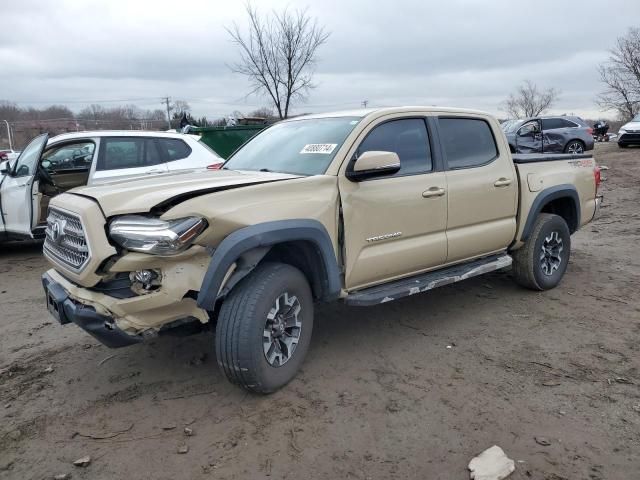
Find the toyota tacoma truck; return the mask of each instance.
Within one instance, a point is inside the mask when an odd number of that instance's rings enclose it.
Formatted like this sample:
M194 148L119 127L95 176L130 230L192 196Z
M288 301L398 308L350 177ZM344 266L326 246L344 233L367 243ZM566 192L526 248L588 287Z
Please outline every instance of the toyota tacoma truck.
M355 307L381 304L492 271L513 267L513 277L522 287L543 291L557 286L568 266L572 234L595 216L602 198L598 193L600 171L591 155L513 155L498 122L490 115L478 111L430 107L398 107L315 115L286 120L265 129L231 156L218 171L182 173L74 189L52 199L48 211L44 253L53 267L42 276L48 309L62 324L74 323L111 348L135 344L158 335L214 328L217 364L229 380L249 390L266 394L283 386L295 376L309 348L314 322L314 303L340 300Z

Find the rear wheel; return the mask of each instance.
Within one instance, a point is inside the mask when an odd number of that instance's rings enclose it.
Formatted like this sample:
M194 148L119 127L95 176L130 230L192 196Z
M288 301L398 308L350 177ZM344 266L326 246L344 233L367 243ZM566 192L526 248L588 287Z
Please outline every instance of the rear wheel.
M584 143L582 141L578 140L571 140L566 146L564 152L570 154L580 154L584 153L585 147Z
M299 270L289 265L280 263L266 263L259 266L239 283L230 293L221 306L216 331L216 353L218 364L230 381L248 390L260 393L270 393L280 388L293 379L300 367L308 350L313 327L313 298L306 278Z
M545 290L553 288L559 284L565 272L569 262L571 242L569 229L564 219L558 215L543 213L538 216L531 233L524 245L514 252L514 276L517 283L527 288L535 290Z

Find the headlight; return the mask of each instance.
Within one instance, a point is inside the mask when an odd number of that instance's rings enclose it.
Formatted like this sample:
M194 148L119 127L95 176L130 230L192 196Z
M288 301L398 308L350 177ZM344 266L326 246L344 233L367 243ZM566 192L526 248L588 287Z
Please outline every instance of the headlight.
M620 134L622 134L627 133L625 129L624 128L620 128L619 133Z
M189 217L173 220L165 221L158 218L152 218L135 215L129 215L114 219L109 226L109 231L111 239L126 249L134 251L160 255L173 255L187 248L206 227L208 223L201 217Z

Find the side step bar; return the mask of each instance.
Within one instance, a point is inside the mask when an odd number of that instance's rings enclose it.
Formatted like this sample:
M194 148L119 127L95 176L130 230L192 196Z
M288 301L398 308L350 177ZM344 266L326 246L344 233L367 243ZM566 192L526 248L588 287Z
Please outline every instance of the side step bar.
M512 262L511 256L507 254L499 254L440 270L434 271L376 286L367 288L350 294L345 298L345 303L352 306L369 306L387 302L426 291L511 266Z

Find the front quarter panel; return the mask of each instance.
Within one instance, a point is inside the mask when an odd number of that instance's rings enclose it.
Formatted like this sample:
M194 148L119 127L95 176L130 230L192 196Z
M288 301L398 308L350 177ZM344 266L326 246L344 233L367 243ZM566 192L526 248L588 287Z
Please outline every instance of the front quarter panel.
M185 201L174 207L163 215L162 219L174 219L193 215L203 216L208 220L209 226L199 237L196 242L201 245L215 247L228 235L241 228L266 222L302 218L317 220L324 226L330 236L335 253L337 253L337 225L338 201L337 176L318 175L256 185L204 195Z

